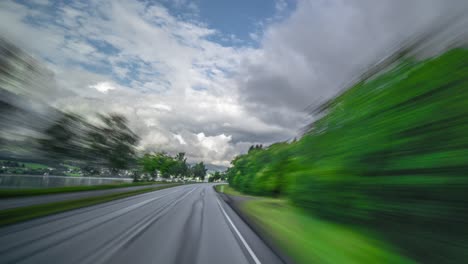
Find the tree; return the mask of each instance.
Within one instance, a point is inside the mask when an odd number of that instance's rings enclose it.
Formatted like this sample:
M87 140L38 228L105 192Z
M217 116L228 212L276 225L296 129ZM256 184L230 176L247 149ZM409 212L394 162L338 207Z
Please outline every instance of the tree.
M185 153L180 153L174 157L172 157L163 152L160 152L155 154L145 154L139 161L143 171L152 175L156 177L158 171L163 178L168 178L171 176L178 176L176 177L184 176L188 174L188 165L186 164Z
M146 153L139 161L139 163L142 167L142 171L146 173L148 173L153 177L151 178L156 178L158 174L158 164L155 158L155 155L153 155Z
M38 140L41 152L42 150L47 157L55 160L78 159L82 158L84 141L83 134L83 130L87 123L79 116L74 114L66 113L60 117L50 126L43 132L43 137Z
M262 144L259 144L255 145L251 145L248 150L248 153L251 153L252 151L259 150L263 149L263 145Z
M223 176L222 175L219 171L217 171L209 178L209 182L212 182L222 179Z
M135 147L139 139L128 127L126 118L117 114L111 114L107 116L103 115L99 115L100 120L102 121L102 125L94 127L88 134L91 151L95 156L99 158L109 167L114 170L125 169L135 160Z
M203 162L199 162L201 163L197 163L192 167L192 171L193 177L197 178L197 177L203 180L206 174L207 170Z
M249 148L248 153L249 153L254 150L254 145L251 145Z
M185 153L181 152L173 157L163 152L160 152L155 154L145 154L141 159L140 157L139 163L143 171L144 172L152 174L156 173L157 170L163 178L169 178L170 176L179 177L197 177L203 179L205 177L207 170L203 162L198 163L192 166L188 165L186 160Z
M188 166L186 162L185 153L181 152L182 153L178 153L174 158L175 162L173 169L172 167L172 171L174 176L183 177L188 177L189 175L189 171Z
M176 161L171 157L168 155L164 153L158 153L155 158L156 164L157 162L158 169L161 173L162 178L168 178L172 175L174 175L175 171L174 166L176 165Z

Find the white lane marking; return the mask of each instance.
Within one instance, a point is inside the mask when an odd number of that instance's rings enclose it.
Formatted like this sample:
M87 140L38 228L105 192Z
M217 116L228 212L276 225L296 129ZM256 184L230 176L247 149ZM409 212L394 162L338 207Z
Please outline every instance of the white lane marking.
M71 227L59 233L50 235L38 241L46 245L39 248L52 248L58 246L60 241L65 241L75 236L77 236L81 233L88 232L94 227L103 222L113 219L133 210L143 206L158 199L162 198L174 193L182 191L175 187L171 192L157 196L118 210L111 213L105 214L98 217ZM21 248L21 252L25 252L21 260L23 261L29 259L38 254L45 251L44 250L33 252L40 246L36 243L31 243L26 245ZM87 230L82 231L82 226L85 226L88 225L90 229L83 227ZM94 252L100 252L98 249ZM88 259L90 256L94 256L89 254ZM96 263L95 261L90 263Z
M253 251L240 233L232 221L223 208L218 199L217 201L219 206L222 212L230 224L233 228L236 233L245 247L256 264L261 264L261 263Z
M155 220L155 215L145 217L143 223L138 226L134 226L115 237L113 240L118 242L112 242L103 247L98 250L94 251L91 255L87 256L84 260L80 261L80 263L102 263L106 262L118 251L126 244L139 234L143 230L150 226ZM172 209L175 205L190 195L197 188L195 187L178 199L169 203L169 204L160 211L158 211L156 215L160 215L164 210L168 210Z

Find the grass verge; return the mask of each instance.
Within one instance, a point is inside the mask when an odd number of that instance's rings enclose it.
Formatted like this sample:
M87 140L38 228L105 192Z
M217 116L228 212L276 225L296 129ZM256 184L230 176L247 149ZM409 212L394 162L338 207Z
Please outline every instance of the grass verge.
M322 220L304 212L299 209L289 205L287 201L275 199L260 199L248 201L242 206L242 210L266 231L267 231L280 247L298 263L414 263L400 254L389 245L370 232L351 227Z
M365 263L414 263L413 261L403 256L395 249L374 233L357 227L329 222L316 217L292 205L287 200L260 197L244 201L241 205L241 210L272 238L275 243L290 257L297 263L354 263L358 264ZM247 196L226 185L216 185L216 191L231 195Z
M64 201L45 204L2 210L0 212L0 226L8 225L35 218L58 213L70 210L84 207L106 202L127 197L163 189L182 185L180 184L173 184L169 185L152 187L121 193L106 195L95 197L86 198L68 201Z
M18 189L0 189L0 198L10 198L19 197L40 195L53 194L84 191L103 190L109 189L129 187L138 186L142 186L155 184L157 182L143 182L141 183L128 183L108 184L104 185L82 186L78 186L58 187L50 188Z
M221 185L216 185L215 188L217 192L224 193L229 195L242 196L247 196L237 191L228 185L226 184L219 184Z

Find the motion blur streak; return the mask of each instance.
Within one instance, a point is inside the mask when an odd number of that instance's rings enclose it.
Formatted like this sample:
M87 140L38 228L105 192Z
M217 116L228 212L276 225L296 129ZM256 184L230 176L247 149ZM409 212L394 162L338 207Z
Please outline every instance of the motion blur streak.
M409 55L428 42L424 38L404 48L382 67L361 79L350 88L318 109L322 117L309 126L303 137L297 141L277 143L265 148L253 145L247 154L239 156L231 162L233 167L228 170L229 183L240 191L250 194L287 197L296 205L317 216L340 223L357 225L371 232L375 232L398 247L399 251L420 263L463 263L468 259L468 195L468 52L457 38L459 48L453 47L436 56L420 60Z
M150 193L43 218L0 229L0 263L201 263L230 263L234 264L251 263L249 254L237 240L218 203L218 198L210 183L176 187ZM239 229L262 263L283 263L276 256L227 206L223 205L232 220Z
M34 59L12 44L0 37L0 120L2 124L0 132L0 157L33 160L49 163L57 164L61 161L68 160L87 167L103 165L113 169L125 169L131 164L135 156L135 146L139 138L127 126L126 118L117 114L110 114L106 115L98 114L96 120L92 123L78 115L70 112L65 113L49 105L43 98L42 90L46 87L53 91L54 81L52 73L42 66ZM37 174L42 174L43 170L38 170Z
M388 44L388 52L372 63L350 59L347 67L366 68L345 83L341 93L324 103L309 106L313 122L306 124L297 139L267 145L253 145L245 154L235 157L226 172L214 174L211 180L228 179L230 191L265 197L249 199L245 204L266 202L268 209L255 216L260 224L271 211L285 217L269 220L284 234L299 233L316 235L284 215L298 209L301 219L317 219L318 227L334 224L343 236L333 240L325 251L341 256L347 252L335 250L356 233L374 238L367 248L359 238L355 244L345 245L348 251L359 252L349 263L361 263L369 256L386 259L381 248L388 246L391 257L415 263L467 263L468 257L468 11L461 8L451 17L442 17L422 32L414 32L411 38ZM177 187L33 220L0 229L0 263L7 263L242 263L279 263L277 256L224 202L218 208L218 198L209 184ZM140 137L131 130L127 118L114 112L85 117L73 112L64 112L51 104L45 93L73 93L56 86L52 72L9 40L0 37L0 149L1 173L22 174L25 163L39 162L27 170L29 174L42 175L55 174L50 165L69 169L80 175L125 176L137 175L133 180L154 180L158 177L183 181L190 178L203 181L207 171L203 162L190 167L183 152L173 157L162 149L157 153L138 153ZM263 83L254 79L263 72L250 70L243 86L227 105L217 102L222 114L230 113L237 122L227 121L218 127L234 129L228 133L217 133L197 127L191 131L199 149L206 148L211 153L229 153L228 142L247 143L236 138L236 133L249 125L242 110L261 102L272 90L250 89ZM322 247L299 251L302 257L310 252L315 262L334 263L332 254L319 255ZM174 107L157 102L152 107L153 111L202 120L212 120L205 116L175 115ZM330 56L338 61L329 65L323 59L323 70L347 76L358 68L343 73L336 70L341 62L350 58ZM188 142L180 132L182 126L175 125L170 135L180 148ZM310 61L297 51L299 65L308 75ZM104 94L113 89L107 81L90 86ZM324 53L350 55L354 49L341 53L338 49L350 43L332 43L335 49ZM231 78L229 68L212 67L224 77ZM272 30L269 37L289 40L288 35ZM264 75L281 75L285 69L273 67ZM287 119L276 115L267 106L268 120ZM207 103L202 109L204 114L211 115L214 107ZM251 134L261 133L277 126L262 126ZM170 36L178 39L167 46L185 41L177 32ZM286 86L293 82L288 78L277 82L273 84ZM144 119L152 124L146 128L157 130L158 122ZM307 245L309 238L302 237L293 242ZM212 33L202 33L197 37L205 42ZM322 69L311 67L310 76L319 73ZM273 227L259 227L262 231L274 233ZM454 1L453 9L463 6L463 1ZM204 86L189 91L204 94ZM190 58L186 53L177 51L167 55L172 57L177 53ZM310 38L304 38L300 46L308 46ZM183 21L187 31L197 31L192 27ZM245 147L258 140L255 134ZM215 94L224 94L231 86L220 90ZM215 47L199 46L203 52ZM297 81L309 85L308 78ZM196 106L204 103L196 96ZM295 261L309 263L305 257ZM262 94L243 96L253 91ZM364 24L379 20L362 20ZM197 60L187 59L190 66ZM383 32L386 27L374 28ZM180 100L180 106L189 101Z

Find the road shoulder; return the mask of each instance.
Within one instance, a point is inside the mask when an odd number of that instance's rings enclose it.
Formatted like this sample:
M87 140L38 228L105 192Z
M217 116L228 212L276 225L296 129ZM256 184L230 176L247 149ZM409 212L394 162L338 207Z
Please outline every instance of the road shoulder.
M259 199L252 196L240 195L219 192L216 188L216 186L212 186L217 193L220 199L226 203L239 217L263 242L283 263L291 264L295 262L275 243L273 238L269 234L266 230L265 230L257 223L245 212L242 209L243 204L248 201L254 199Z

